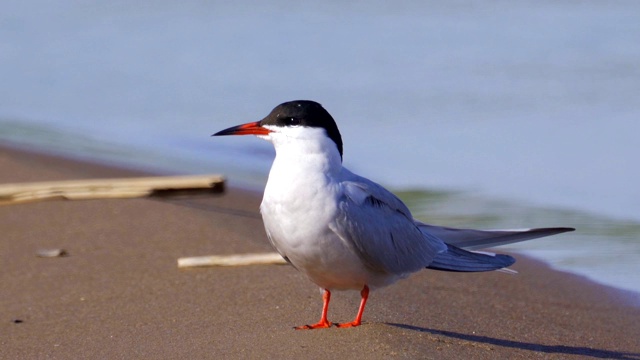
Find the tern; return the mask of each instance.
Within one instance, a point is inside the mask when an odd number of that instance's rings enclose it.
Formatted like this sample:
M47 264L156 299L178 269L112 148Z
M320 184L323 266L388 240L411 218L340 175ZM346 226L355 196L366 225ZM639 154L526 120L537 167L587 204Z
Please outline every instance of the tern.
M513 264L516 260L508 255L474 252L470 250L512 243L575 230L564 227L511 230L488 230L458 229L425 224L415 219L402 201L379 184L351 172L342 165L343 145L341 135L333 118L319 103L307 100L297 100L283 103L274 108L264 119L228 128L212 135L253 135L273 143L276 153L269 175L260 209L268 239L281 256L323 290L323 306L320 320L317 324L299 326L295 329L329 328L333 325L327 318L331 292L335 290L360 290L361 302L354 322L335 324L339 328L360 326L370 290L386 286L423 269L463 272L479 272L503 269Z

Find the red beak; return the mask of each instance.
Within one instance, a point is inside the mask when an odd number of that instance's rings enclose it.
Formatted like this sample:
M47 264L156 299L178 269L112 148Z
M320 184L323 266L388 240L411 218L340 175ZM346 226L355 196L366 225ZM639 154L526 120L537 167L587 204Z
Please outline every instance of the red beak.
M253 122L231 127L227 129L217 132L211 136L236 135L268 135L271 131L261 126L259 121L257 122Z

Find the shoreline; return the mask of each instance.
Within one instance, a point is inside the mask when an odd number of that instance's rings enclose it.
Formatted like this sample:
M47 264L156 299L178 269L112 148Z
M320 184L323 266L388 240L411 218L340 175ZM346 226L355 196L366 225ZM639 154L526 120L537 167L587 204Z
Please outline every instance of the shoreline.
M149 169L137 169L132 165L124 165L111 161L106 160L102 161L89 159L81 157L71 157L63 153L55 152L51 154L46 154L42 149L30 150L18 144L12 143L0 143L0 153L4 152L8 152L15 156L23 158L27 161L42 159L49 159L59 162L66 163L70 166L82 165L90 172L97 171L95 172L104 173L104 177L151 176L174 175L175 173L157 168ZM632 306L640 307L640 292L620 288L594 280L585 275L554 267L545 261L525 253L510 249L502 249L499 251L513 253L539 263L543 266L557 272L572 276L588 284L601 287L607 292L618 293L617 296L627 301ZM260 189L234 184L229 186L227 183L226 187L231 188L237 191L245 192L261 199L262 194ZM226 175L221 172L220 175Z
M640 333L640 326L634 320L640 317L636 294L594 282L582 276L551 269L548 265L516 253L518 276L494 273L479 276L425 271L372 294L361 328L333 329L303 332L290 330L292 326L317 320L322 301L314 285L287 266L177 270L177 257L244 252L270 251L258 212L259 194L248 190L229 187L225 195L161 201L146 199L118 200L54 201L0 207L0 222L5 233L0 240L4 270L0 276L8 295L0 301L2 314L0 358L133 357L173 358L184 355L197 358L286 356L347 356L356 350L372 358L491 358L502 357L599 358L640 359L640 347L632 334ZM0 144L0 183L127 176L149 173L47 155ZM336 292L329 317L338 323L352 319L357 306L356 292ZM48 259L36 258L35 251L42 247L61 247L70 252L68 257Z

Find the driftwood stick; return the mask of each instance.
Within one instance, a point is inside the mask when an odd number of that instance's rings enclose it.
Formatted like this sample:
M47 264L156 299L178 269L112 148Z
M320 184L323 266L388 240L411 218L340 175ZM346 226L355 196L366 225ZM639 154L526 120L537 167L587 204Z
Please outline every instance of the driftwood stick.
M248 254L224 255L190 257L178 258L178 268L202 267L213 266L239 266L248 265L271 264L283 265L287 263L280 254L274 252L272 253L258 253Z
M110 198L129 198L149 196L168 196L186 193L198 193L211 192L218 193L224 191L224 177L219 175L196 175L192 176L169 176L126 178L78 180L6 184L0 184L0 205L14 204L35 201L58 199L72 200Z

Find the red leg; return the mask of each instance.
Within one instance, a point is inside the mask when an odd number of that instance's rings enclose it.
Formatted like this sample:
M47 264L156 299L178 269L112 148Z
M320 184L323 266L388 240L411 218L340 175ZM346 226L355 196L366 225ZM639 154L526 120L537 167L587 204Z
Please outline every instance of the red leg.
M361 321L369 293L369 289L367 285L365 285L361 292L361 301L359 309L356 317L354 321L350 323L338 324L337 327L342 328L354 327L359 326L361 325Z
M323 306L321 318L319 322L315 324L311 325L306 325L295 327L296 330L313 329L323 328L327 328L331 327L332 323L327 320L328 310L330 299L331 294L329 290L324 289L323 298Z

